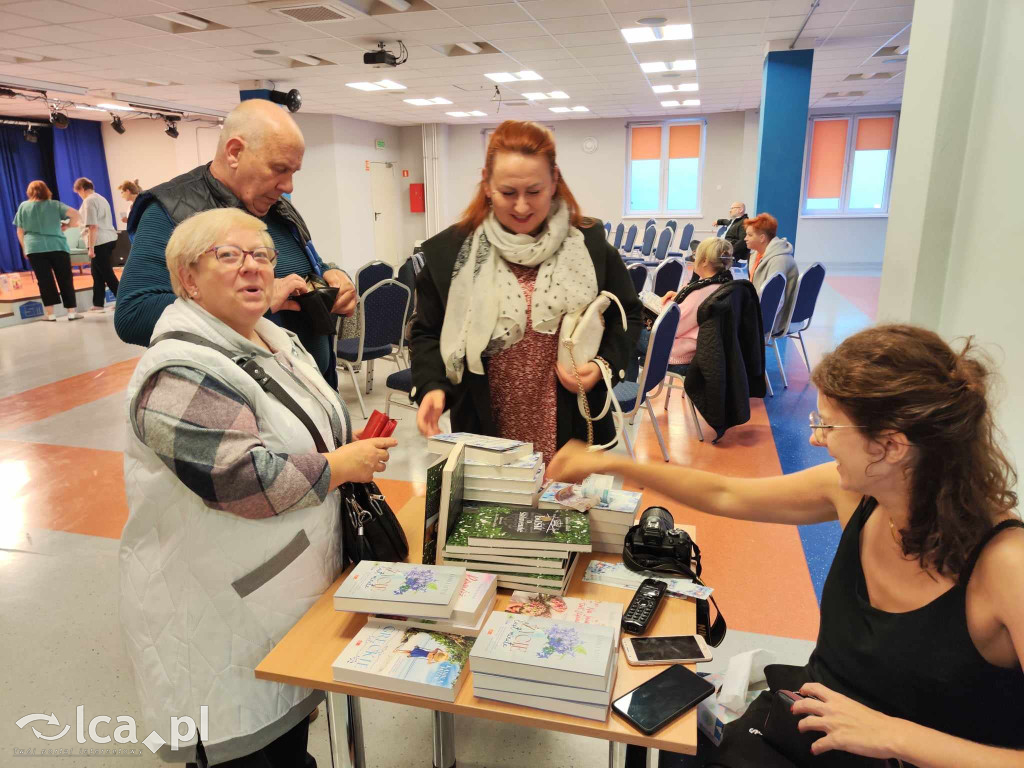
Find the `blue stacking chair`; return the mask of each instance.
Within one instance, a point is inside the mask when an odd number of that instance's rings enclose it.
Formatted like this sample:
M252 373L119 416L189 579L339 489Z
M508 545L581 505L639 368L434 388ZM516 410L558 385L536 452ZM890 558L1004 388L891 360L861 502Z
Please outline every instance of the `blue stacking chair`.
M627 254L624 258L625 264L638 263L650 260L656 234L656 230L653 226L649 226L645 231L642 242L638 245L634 245L634 252L639 251L639 256Z
M378 283L366 291L359 301L358 313L360 332L358 337L337 340L337 355L339 368L343 365L352 378L363 417L367 417L365 406L355 372L357 366L366 360L366 394L372 392L373 376L373 361L380 358L391 358L399 365L404 346L404 330L411 297L407 286L393 278Z
M773 347L784 383L784 388L788 388L784 368L776 341L772 335L775 322L783 304L786 287L786 276L780 272L776 274L763 285L760 297L760 306L764 331L764 345ZM775 397L766 369L765 379L769 395Z
M623 237L625 230L624 224L620 222L615 229L615 233L612 244L615 249L619 250L622 243Z
M656 320L652 329L641 375L638 382L624 380L615 385L613 392L623 412L624 417L620 425L621 437L631 458L635 458L627 433L627 421L631 425L642 407L646 407L652 422L665 462L669 461L669 455L649 397L657 395L663 385L668 368L670 355L680 315L679 305L671 303L662 312ZM649 394L656 389L654 395Z
M660 262L665 259L674 233L671 228L667 227L660 232L654 254L655 261Z
M364 265L357 270L355 283L358 295L361 296L367 292L370 288L384 280L390 279L394 277L394 269L392 265L379 260L374 260Z
M794 305L793 313L784 337L795 339L799 342L799 350L809 374L811 370L807 353L801 333L809 328L814 312L816 304L825 276L825 268L821 263L817 262L810 266L800 275Z
M721 225L716 232L716 236L720 238L724 236L724 235L729 228L725 225Z
M645 226L644 224L645 229L648 227L655 226L656 228L656 220L653 218L646 220Z
M604 223L604 227L606 234L606 239L610 236L611 230L611 224L610 222L606 222Z
M638 228L636 224L631 224L627 231L625 239L620 250L626 254L628 254L632 252L638 231Z
M671 219L666 222L665 226L671 229L674 236L678 228L678 224L677 220Z
M685 269L684 264L680 259L675 258L671 258L664 261L656 268L653 283L653 291L656 295L661 296L670 291L677 291L680 287L683 275Z
M627 268L635 289L638 294L643 290L647 280L648 275L646 266L639 263L629 264Z
M680 237L678 251L669 251L669 256L674 257L684 257L684 253L688 250L690 241L691 241L694 229L694 225L691 221L683 227ZM687 261L693 260L688 258Z

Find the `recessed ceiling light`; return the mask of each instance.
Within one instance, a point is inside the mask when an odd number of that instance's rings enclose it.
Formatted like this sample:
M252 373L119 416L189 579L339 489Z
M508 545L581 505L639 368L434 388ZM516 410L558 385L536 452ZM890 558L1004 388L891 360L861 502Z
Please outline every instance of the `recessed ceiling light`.
M572 111L567 107L553 107L548 110L557 113L566 113Z
M699 85L696 83L681 83L674 86L670 84L661 84L652 86L652 92L657 93L682 92L695 92L699 90Z
M206 21L185 13L173 12L166 13L154 14L159 18L187 27L198 30L206 30L210 24Z
M419 106L423 106L447 104L452 104L452 102L442 97L436 97L431 99L418 98L404 99L403 101L412 105Z
M661 106L666 107L676 107L680 106L679 100L666 100L660 102Z
M471 54L476 54L481 52L482 48L475 43L471 42L461 42L456 44L458 47Z
M366 91L389 90L395 90L404 89L407 87L391 80L382 80L374 83L366 82L362 82L346 83L347 87L351 87L360 90Z
M449 116L456 117L468 117L469 113L462 111L456 111L452 112L446 112L445 114Z
M315 57L301 54L294 55L289 55L289 58L299 63L311 66L316 66L320 64L321 60Z
M252 52L257 55L278 55L280 52L277 50L265 48L258 49L254 49Z
M488 73L483 75L495 82L502 83L507 82L543 80L542 76L533 71L526 70L515 73L502 72L494 73Z
M487 115L487 113L478 110L474 110L469 112L470 117L471 116L478 117Z
M653 73L664 72L668 70L668 65L664 62L647 62L641 63L641 68L644 73Z
M633 44L660 41L692 39L692 26L688 24L680 24L678 25L654 26L626 28L620 30L627 43Z
M574 106L576 107L572 107L572 111L575 112L588 112L589 110L587 107L583 106Z
M540 100L545 100L549 98L549 96L542 92L529 92L521 94L523 97L529 100L535 101Z
M682 106L699 106L701 102L699 99L687 99L682 102Z
M553 99L568 99L569 95L562 91L553 91L548 94L548 96Z

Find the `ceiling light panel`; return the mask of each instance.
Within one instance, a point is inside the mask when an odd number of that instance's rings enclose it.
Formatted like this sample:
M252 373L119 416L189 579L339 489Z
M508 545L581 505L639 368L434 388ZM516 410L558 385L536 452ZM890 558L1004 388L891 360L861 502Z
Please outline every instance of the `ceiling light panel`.
M486 73L484 76L495 82L502 83L520 81L532 81L541 80L544 78L534 71L529 70L525 70L515 73L502 72L492 73Z
M625 28L620 30L627 43L634 44L652 42L692 39L692 26L688 24L680 24L676 25L652 26Z
M682 83L674 86L670 84L661 84L652 86L652 92L657 93L682 92L695 92L699 90L699 85L696 83Z
M395 90L406 89L406 86L390 80L382 80L374 82L360 82L346 83L346 86L359 90L367 91L390 90Z
M452 104L453 102L442 97L436 97L431 99L417 98L404 99L403 102L416 106L426 106L435 105Z

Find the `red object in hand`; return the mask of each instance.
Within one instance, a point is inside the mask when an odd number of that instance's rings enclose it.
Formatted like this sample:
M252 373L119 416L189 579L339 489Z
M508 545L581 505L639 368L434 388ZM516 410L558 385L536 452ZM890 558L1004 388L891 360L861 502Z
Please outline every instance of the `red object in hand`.
M379 433L378 437L390 437L396 428L397 426L397 420L393 419L389 419Z
M361 439L368 439L382 436L382 432L389 421L385 415L378 410L374 410L368 420L361 434Z

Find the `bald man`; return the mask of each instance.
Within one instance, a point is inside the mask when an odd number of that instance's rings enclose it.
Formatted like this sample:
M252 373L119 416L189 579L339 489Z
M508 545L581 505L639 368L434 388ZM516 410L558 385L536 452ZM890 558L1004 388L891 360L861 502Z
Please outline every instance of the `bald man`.
M300 170L304 152L304 136L290 115L277 105L265 100L247 100L238 105L225 120L214 160L142 193L134 202L128 222L128 231L133 237L133 245L121 278L114 320L117 333L124 342L148 346L155 324L165 308L175 301L163 253L174 227L192 214L218 207L239 207L264 221L279 253L275 268L275 282L268 319L295 333L316 361L326 380L337 389L336 361L331 337L316 333L292 296L307 290L305 277L316 274L340 291L331 312L349 316L354 310L357 295L349 277L335 265L323 262L313 246L307 225L285 195L293 190L292 176Z
M745 204L741 202L735 202L730 206L729 218L718 219L715 223L716 226L726 226L726 231L721 236L733 245L734 264L738 266L746 263L749 256L749 250L745 242L745 235L744 222L746 218Z

